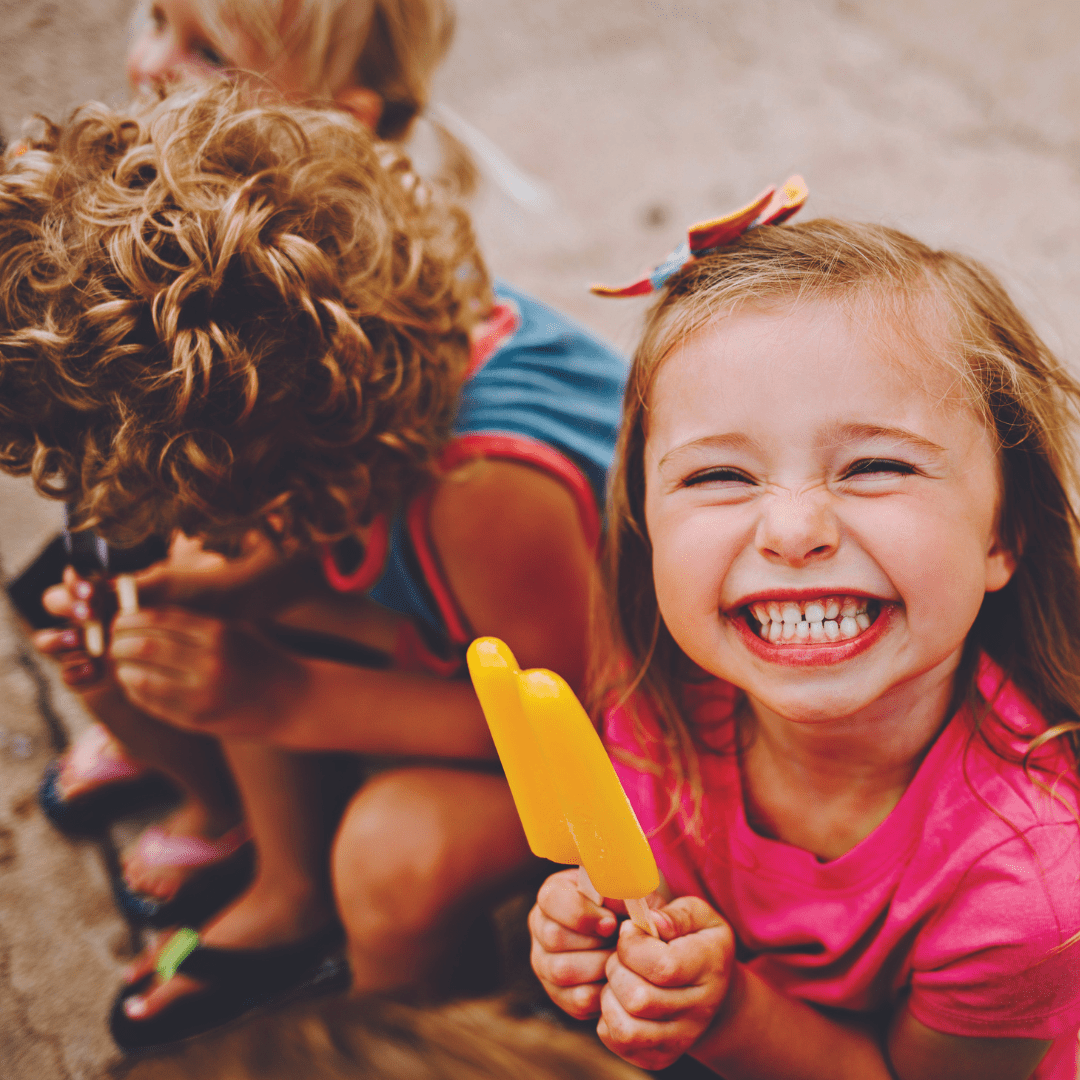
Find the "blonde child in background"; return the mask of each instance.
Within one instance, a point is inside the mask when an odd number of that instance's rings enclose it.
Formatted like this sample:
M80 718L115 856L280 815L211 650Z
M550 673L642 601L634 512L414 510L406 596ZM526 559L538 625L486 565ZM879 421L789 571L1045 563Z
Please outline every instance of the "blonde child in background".
M624 923L577 892L572 872L549 878L530 917L534 967L555 1002L577 1018L598 1016L602 1041L634 1064L659 1069L686 1051L728 1080L857 1077L861 1080L1074 1080L1080 1009L1080 849L1076 741L1080 720L1075 421L1080 390L983 266L883 227L823 221L761 227L688 261L670 278L650 315L631 372L613 492L607 580L615 639L611 685L620 703L605 714L604 733L632 802L652 841L671 902L655 897L659 941Z
M500 285L494 301L464 213L418 184L403 161L340 111L245 103L246 86L185 89L131 114L92 109L11 155L3 181L4 376L4 465L76 500L76 521L120 542L174 530L247 555L199 571L167 564L140 575L142 611L112 619L101 716L128 744L185 726L221 740L259 855L253 884L214 918L202 917L134 967L113 1012L113 1036L126 1049L164 1044L224 1022L305 979L344 921L354 985L363 990L422 988L484 904L534 869L461 660L473 633L500 634L533 663L564 669L581 685L601 494L613 446L625 367L616 355L534 300ZM314 763L301 751L336 750L396 760L352 798L334 845L331 877ZM82 356L94 357L93 379L82 375ZM59 598L78 619L73 596L64 588Z

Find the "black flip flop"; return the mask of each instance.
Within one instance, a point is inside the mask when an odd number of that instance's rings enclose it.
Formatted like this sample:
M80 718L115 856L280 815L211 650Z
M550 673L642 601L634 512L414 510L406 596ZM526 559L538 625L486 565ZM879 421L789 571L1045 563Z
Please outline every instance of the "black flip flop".
M203 989L181 997L150 1018L134 1020L124 1012L124 1003L131 997L146 991L154 978L153 974L121 989L114 1002L109 1023L113 1039L123 1052L132 1053L156 1050L223 1026L258 1009L347 989L348 969L340 955L343 933L336 923L294 944L258 950L221 949L202 945L196 931L186 928L176 931L158 957L158 971L166 980L178 972L206 984Z

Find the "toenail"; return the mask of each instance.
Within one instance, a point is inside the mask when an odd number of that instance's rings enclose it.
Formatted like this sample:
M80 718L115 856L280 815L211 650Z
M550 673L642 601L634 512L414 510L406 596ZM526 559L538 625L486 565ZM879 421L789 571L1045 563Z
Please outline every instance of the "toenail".
M75 648L81 644L80 635L77 631L65 631L61 637L61 644L66 647Z
M81 581L76 583L74 590L75 595L81 599L88 599L92 594L93 589L91 583L85 581Z
M137 1018L146 1014L146 1002L142 997L134 996L124 1002L124 1010L127 1015L132 1018Z

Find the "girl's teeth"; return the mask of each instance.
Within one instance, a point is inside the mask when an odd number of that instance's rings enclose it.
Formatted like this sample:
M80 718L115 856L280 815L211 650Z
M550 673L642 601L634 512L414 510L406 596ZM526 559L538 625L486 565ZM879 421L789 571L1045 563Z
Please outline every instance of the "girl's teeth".
M870 627L879 607L876 602L857 597L839 596L802 604L776 601L756 602L750 605L750 612L759 625L758 632L762 638L773 643L779 642L818 643L852 639ZM873 605L874 617L868 610Z

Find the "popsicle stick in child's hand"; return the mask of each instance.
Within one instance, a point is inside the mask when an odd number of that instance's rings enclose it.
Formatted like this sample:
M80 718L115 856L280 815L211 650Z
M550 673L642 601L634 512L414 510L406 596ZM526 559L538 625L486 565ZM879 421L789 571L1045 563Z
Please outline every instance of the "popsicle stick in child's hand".
M121 574L116 577L114 582L120 614L128 615L137 613L139 609L138 589L135 578L129 574Z

